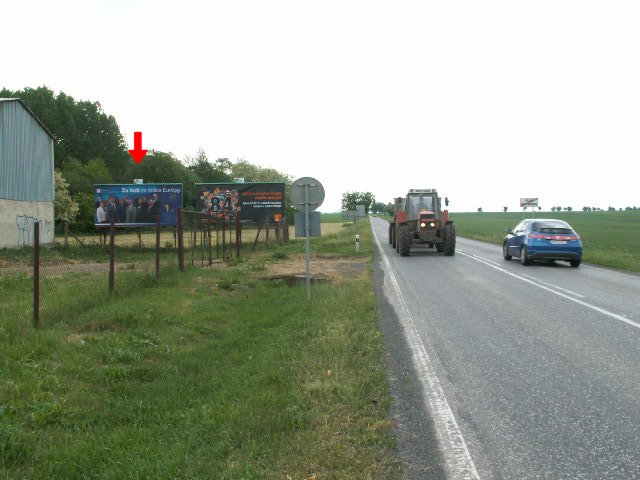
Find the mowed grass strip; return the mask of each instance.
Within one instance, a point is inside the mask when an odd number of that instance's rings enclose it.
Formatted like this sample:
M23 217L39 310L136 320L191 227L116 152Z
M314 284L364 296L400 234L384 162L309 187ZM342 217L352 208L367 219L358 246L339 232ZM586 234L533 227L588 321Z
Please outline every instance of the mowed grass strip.
M640 211L620 211L612 212L605 211L601 212L535 212L537 218L553 218L566 221L578 232L582 239L584 249L583 260L594 264L633 271L640 271ZM523 218L522 212L489 212L473 213L452 213L451 218L455 221L457 234L460 236L501 245L505 234L504 230L516 226ZM527 212L527 219L532 215Z
M388 398L370 274L313 286L313 302L307 306L304 287L288 287L284 282L260 279L266 264L304 250L303 242L292 242L287 246L260 250L250 258L217 268L167 272L157 284L149 275L131 273L126 293L81 305L55 318L38 331L30 328L28 315L18 313L30 300L23 275L2 276L0 294L14 306L0 309L0 478L72 479L173 478L397 478L398 466L387 452L392 443L387 415ZM316 252L330 251L347 257L353 249L354 227L311 242ZM73 289L98 288L92 282L104 281L81 275L82 282L69 282L70 290L59 295L73 295ZM360 228L363 261L371 257L371 236L369 228Z

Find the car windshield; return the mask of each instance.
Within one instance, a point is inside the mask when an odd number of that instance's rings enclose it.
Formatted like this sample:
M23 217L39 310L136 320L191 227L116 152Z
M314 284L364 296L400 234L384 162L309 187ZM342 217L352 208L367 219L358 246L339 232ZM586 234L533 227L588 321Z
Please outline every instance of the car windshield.
M532 226L532 230L538 232L542 233L557 234L569 234L574 233L571 227L566 223L562 221L546 221L542 222L534 222Z
M421 195L417 196L409 196L409 218L416 218L418 214L421 210L427 210L434 211L433 204L433 197L426 195Z

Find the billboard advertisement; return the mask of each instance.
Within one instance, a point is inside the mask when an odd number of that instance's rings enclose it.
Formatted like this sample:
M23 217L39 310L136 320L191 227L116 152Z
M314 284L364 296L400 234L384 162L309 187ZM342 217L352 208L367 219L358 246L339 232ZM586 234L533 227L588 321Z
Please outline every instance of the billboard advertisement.
M205 184L197 184L197 204L196 209L201 212L221 216L240 213L240 220L262 222L268 215L271 219L279 221L285 213L285 202L284 197L285 187L284 183L209 183Z
M537 207L538 205L538 198L534 198L528 197L530 198L520 198L520 206L523 207Z
M110 225L111 219L115 219L116 227L135 227L156 225L156 215L160 215L160 226L176 226L178 210L183 204L183 184L165 183L156 184L102 184L94 185L94 197L95 203L94 222L97 227Z

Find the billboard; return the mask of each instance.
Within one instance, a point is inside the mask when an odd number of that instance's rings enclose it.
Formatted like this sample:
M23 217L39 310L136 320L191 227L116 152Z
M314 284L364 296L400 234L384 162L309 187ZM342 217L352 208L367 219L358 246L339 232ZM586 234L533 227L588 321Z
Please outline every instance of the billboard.
M520 206L523 207L537 207L538 205L538 198L520 198Z
M94 222L97 227L109 225L113 217L117 227L135 227L156 225L156 215L160 215L160 226L176 226L178 210L183 204L183 184L165 183L156 184L100 184L94 185L94 199L95 203Z
M197 202L196 209L201 212L216 215L240 213L240 220L248 220L261 223L267 215L277 221L281 219L285 211L285 204L284 195L285 187L284 183L208 183L206 184L196 184L197 196Z

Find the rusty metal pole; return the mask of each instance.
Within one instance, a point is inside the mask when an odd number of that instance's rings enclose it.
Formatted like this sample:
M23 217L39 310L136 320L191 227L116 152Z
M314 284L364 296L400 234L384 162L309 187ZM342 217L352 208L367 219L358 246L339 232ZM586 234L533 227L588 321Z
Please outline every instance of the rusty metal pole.
M266 218L266 244L267 248L269 248L270 240L270 215L267 215Z
M115 221L112 217L110 228L110 247L109 252L110 256L109 279L109 295L113 294L115 287Z
M183 220L182 208L178 209L178 229L177 233L178 239L177 237L178 247L178 259L179 267L180 271L185 271L184 256Z
M241 237L242 233L240 219L239 215L237 215L236 218L236 257L240 259L241 243Z
M156 253L155 261L156 273L156 280L158 280L160 275L160 215L156 215L156 243L155 247Z
M34 254L34 269L33 273L34 285L34 307L34 327L39 329L40 323L40 222L36 221L34 224L33 240Z
M210 216L207 222L208 230L207 228L208 242L208 265L211 266L212 264L212 244L211 233L212 235L211 228L211 224L212 220Z
M226 218L223 219L222 228L222 257L223 261L227 261L226 254Z

